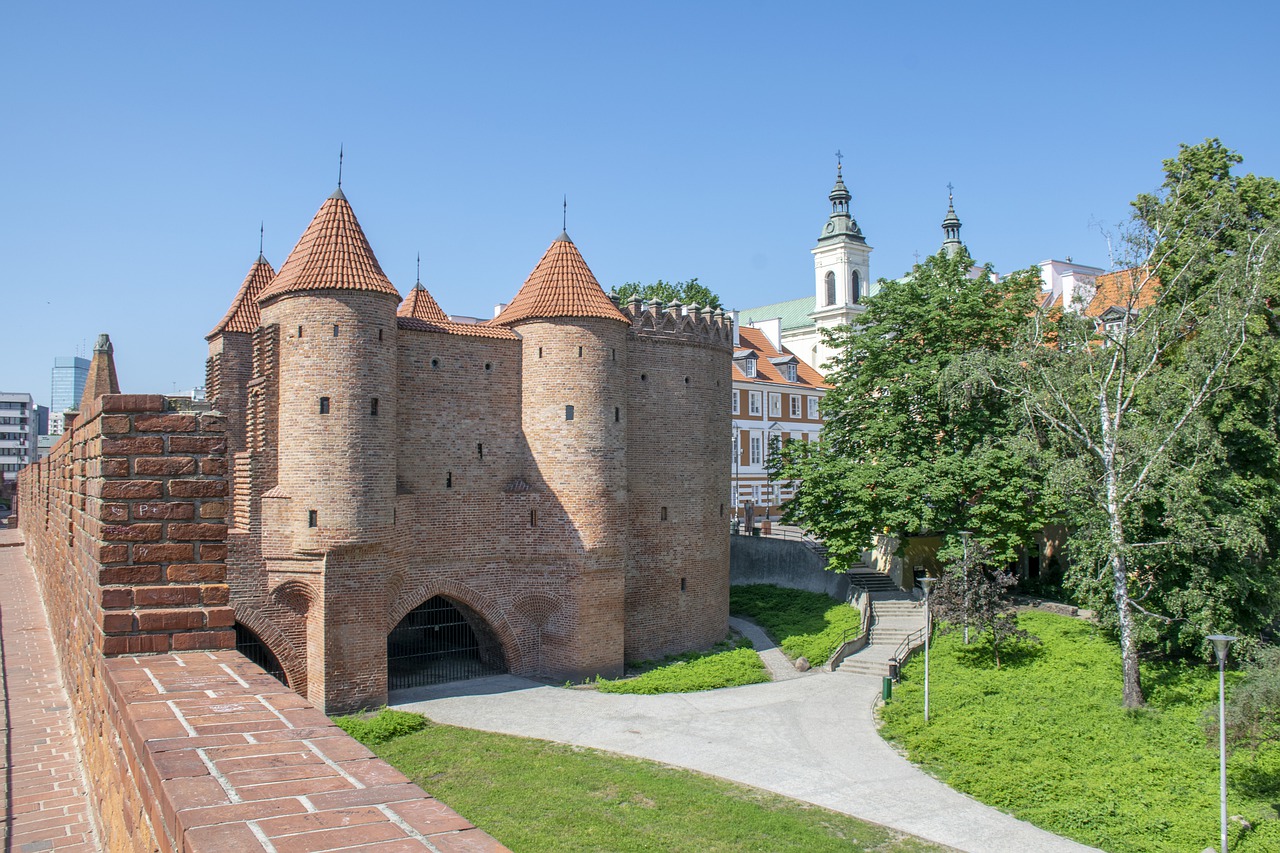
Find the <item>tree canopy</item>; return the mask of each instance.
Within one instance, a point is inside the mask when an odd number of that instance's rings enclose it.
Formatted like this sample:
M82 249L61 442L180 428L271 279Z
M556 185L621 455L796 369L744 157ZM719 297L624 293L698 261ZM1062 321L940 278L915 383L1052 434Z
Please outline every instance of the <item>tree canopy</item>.
M922 261L901 281L882 280L858 326L838 328L826 336L836 352L827 380L834 386L821 403L825 422L819 444L789 443L770 458L772 478L798 482L798 490L785 516L823 538L838 566L856 564L876 534L952 533L969 527L998 560L1009 560L1049 519L1047 502L1039 497L1039 477L1032 464L1034 448L1019 431L1020 417L1001 396L979 388L964 397L951 392L947 376L954 360L975 349L996 351L1012 344L1039 294L1038 273L1022 272L998 281L989 269L972 276L973 260L963 251L951 257L943 251Z
M715 310L723 307L719 297L708 288L698 282L697 276L686 281L668 282L660 279L653 283L628 282L615 289L615 293L624 302L636 294L646 301L657 299L665 305L674 300L686 305L696 304L704 308Z

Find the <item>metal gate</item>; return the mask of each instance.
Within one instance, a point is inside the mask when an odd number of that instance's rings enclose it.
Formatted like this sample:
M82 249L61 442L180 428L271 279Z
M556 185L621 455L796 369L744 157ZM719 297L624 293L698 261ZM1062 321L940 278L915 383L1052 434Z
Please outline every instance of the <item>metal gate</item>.
M450 601L437 595L411 611L391 632L387 640L388 670L388 690L395 690L484 676L505 672L505 664L500 646L486 629L482 620L474 616L470 620ZM473 622L481 628L478 633Z
M287 685L287 678L276 657L254 632L237 621L234 625L237 651L281 682Z

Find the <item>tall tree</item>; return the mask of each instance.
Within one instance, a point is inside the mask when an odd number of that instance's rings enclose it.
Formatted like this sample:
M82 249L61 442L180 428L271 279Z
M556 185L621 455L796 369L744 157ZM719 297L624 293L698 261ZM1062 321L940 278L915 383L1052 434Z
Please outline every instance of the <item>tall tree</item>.
M1101 324L1077 311L1036 312L1012 348L971 354L964 368L973 371L971 387L993 390L1024 411L1056 456L1052 477L1070 523L1071 580L1083 596L1107 603L1121 644L1125 706L1144 703L1137 653L1142 632L1190 625L1201 638L1207 630L1241 624L1249 612L1266 612L1275 562L1263 557L1274 544L1275 458L1248 460L1243 436L1276 446L1276 374L1253 376L1243 365L1274 372L1275 315L1265 299L1276 280L1276 182L1233 176L1229 170L1240 158L1212 140L1165 162L1165 181L1159 194L1139 196L1125 241L1127 269L1115 277L1117 310Z
M1009 561L1049 517L1049 505L1037 498L1038 478L1031 464L1034 447L1019 431L1020 413L1004 398L977 387L967 397L950 393L945 376L953 361L971 350L999 350L1013 343L1039 292L1038 271L1018 273L998 282L990 270L971 277L972 259L963 251L951 256L942 251L917 265L909 276L897 281L882 280L858 327L841 327L827 336L836 353L828 380L834 386L821 403L825 422L819 444L789 442L770 459L771 477L798 484L784 518L800 524L824 540L835 566L855 565L878 533L954 532L964 528L975 530L975 542L984 542L997 560Z
M653 283L628 282L615 289L615 294L624 301L636 295L647 301L656 299L665 304L675 300L685 305L697 304L702 307L714 310L723 307L720 298L707 287L699 283L696 276L686 281L668 282L660 279Z
M995 666L999 670L1001 644L1011 640L1034 640L1033 635L1018 626L1017 613L1009 594L1018 582L1013 573L991 566L989 553L982 543L975 543L946 565L930 593L930 607L934 618L940 621L939 633L964 630L967 642L970 624L979 632L990 632Z

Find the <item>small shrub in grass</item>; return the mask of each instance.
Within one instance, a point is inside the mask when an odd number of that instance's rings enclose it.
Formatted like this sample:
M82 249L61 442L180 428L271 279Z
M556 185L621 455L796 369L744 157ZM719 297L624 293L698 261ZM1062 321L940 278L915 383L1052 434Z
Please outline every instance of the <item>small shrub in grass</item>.
M757 653L749 647L703 655L687 660L679 660L648 671L634 678L616 680L598 679L596 683L600 692L626 694L651 694L693 692L770 681L769 676Z
M856 608L824 594L760 584L730 587L730 613L752 619L779 643L780 648L793 660L803 655L814 667L824 664L840 645L846 633L856 633L860 626L860 613Z
M383 707L378 713L372 716L364 715L353 715L334 718L333 723L364 745L373 745L385 743L395 738L421 730L427 725L427 721L422 715Z

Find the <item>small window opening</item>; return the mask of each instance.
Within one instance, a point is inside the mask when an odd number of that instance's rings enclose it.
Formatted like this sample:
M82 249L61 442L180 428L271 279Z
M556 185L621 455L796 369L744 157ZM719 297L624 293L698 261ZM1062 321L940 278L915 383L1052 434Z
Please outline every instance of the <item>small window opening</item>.
M611 359L612 361L616 361L616 348L611 348Z
M575 415L574 406L572 405L566 405L565 410L565 417L566 421L574 420Z
M482 460L484 457L484 452L483 443L478 443L477 446L478 458Z
M319 401L319 413L323 415L330 413L330 397L321 397Z
M724 517L724 505L722 502L719 507L719 511L720 517Z
M680 592L687 592L687 580L684 576L680 580Z
M446 488L452 488L452 475L451 471L447 472L446 479Z
M543 358L543 347L539 347L538 350L538 357L539 359Z
M297 337L302 339L303 335L303 326L299 325L297 329Z
M313 509L308 511L308 528L316 528L318 525L318 511Z
M431 361L431 367L434 369L438 369L440 365L439 359L434 357Z
M378 331L378 337L379 341L383 341L383 329L380 328Z
M375 417L378 416L379 402L378 398L372 398L371 401L370 412L371 416Z
M668 508L664 505L661 509L661 517L660 515L662 521L668 521Z
M581 358L583 355L583 347L579 345L578 350L578 356Z
M615 406L614 416L615 414L615 422L620 422L620 408Z
M335 338L339 336L339 325L334 323L333 328L333 335Z
M535 527L537 524L537 509L530 509L529 514L529 523L531 527Z
M492 363L488 362L486 362L484 366L485 371L491 371L492 369Z
M642 373L640 377L641 381L647 381L647 375L643 373Z
M684 376L684 382L686 385L690 384L690 377L686 376L685 378Z

